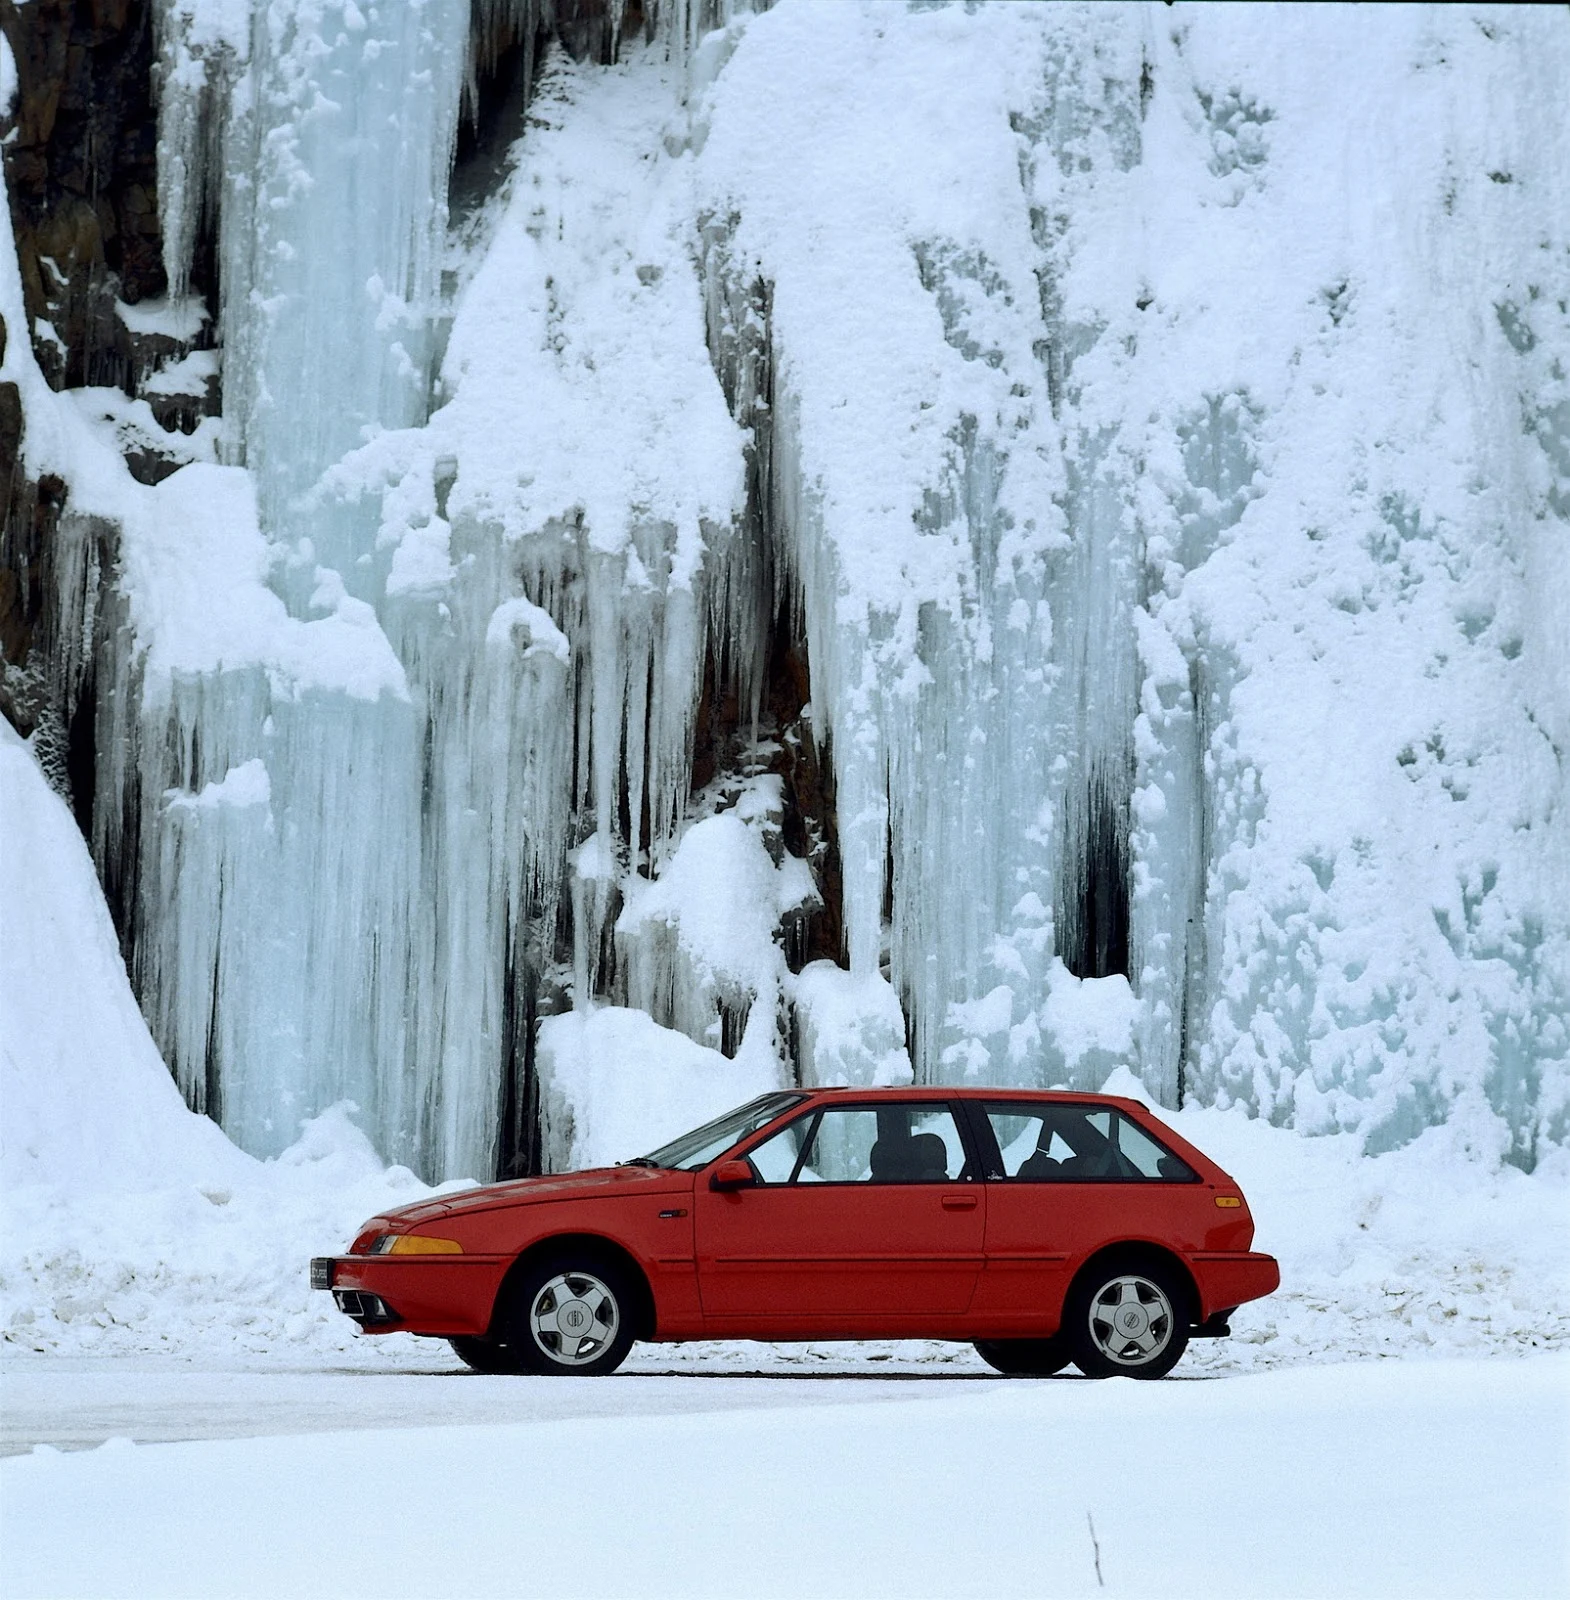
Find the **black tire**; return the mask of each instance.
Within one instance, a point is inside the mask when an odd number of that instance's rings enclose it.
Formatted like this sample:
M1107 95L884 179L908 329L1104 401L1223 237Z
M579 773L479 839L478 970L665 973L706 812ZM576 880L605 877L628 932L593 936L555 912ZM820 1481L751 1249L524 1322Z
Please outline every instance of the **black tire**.
M1163 1378L1183 1356L1189 1339L1191 1293L1186 1282L1168 1265L1140 1257L1111 1261L1082 1276L1073 1287L1066 1303L1061 1335L1077 1368L1090 1378L1121 1376L1143 1379Z
M1071 1357L1062 1339L1031 1340L991 1340L977 1341L974 1347L983 1360L998 1372L1010 1376L1026 1376L1047 1377L1059 1372L1070 1363Z
M477 1337L454 1337L447 1341L461 1360L475 1372L487 1374L515 1374L524 1370L510 1346L487 1338Z
M620 1366L634 1341L637 1301L625 1270L615 1263L580 1251L541 1259L526 1269L513 1283L506 1318L506 1346L518 1363L515 1370L542 1375L593 1376L609 1374Z

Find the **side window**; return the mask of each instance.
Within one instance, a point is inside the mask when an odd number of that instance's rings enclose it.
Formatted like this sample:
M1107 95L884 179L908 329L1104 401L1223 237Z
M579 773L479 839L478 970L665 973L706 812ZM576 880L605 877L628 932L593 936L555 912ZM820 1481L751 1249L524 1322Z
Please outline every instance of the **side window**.
M872 1109L828 1108L821 1114L798 1181L805 1183L836 1183L872 1181L871 1153L878 1140L878 1114Z
M792 1121L746 1154L761 1182L768 1184L782 1184L790 1182L796 1171L803 1145L811 1133L815 1118L811 1113Z
M1186 1162L1168 1151L1129 1118L1120 1115L1116 1117L1119 1152L1126 1162L1134 1167L1141 1177L1169 1181L1194 1182L1198 1176Z
M966 1158L961 1135L949 1107L922 1102L876 1106L832 1106L791 1123L747 1153L764 1184L944 1182L965 1174Z
M1193 1181L1193 1171L1130 1120L1112 1109L1077 1104L987 1103L985 1110L1002 1154L1004 1177L1029 1181Z

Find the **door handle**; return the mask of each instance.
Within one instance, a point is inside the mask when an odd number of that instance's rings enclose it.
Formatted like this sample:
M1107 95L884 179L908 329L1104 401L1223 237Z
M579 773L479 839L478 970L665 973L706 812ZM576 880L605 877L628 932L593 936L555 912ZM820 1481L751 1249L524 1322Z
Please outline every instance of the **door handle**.
M972 1210L976 1208L978 1203L977 1197L972 1194L945 1194L940 1201L943 1208L951 1211Z

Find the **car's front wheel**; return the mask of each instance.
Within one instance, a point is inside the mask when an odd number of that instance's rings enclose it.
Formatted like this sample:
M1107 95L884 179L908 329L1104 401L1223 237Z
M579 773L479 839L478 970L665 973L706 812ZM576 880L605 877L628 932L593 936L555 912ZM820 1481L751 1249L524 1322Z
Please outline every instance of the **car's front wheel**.
M1052 1376L1070 1363L1071 1356L1062 1339L1055 1338L1042 1340L985 1340L975 1342L974 1348L984 1361L998 1372L1010 1376Z
M608 1262L562 1255L539 1262L526 1269L513 1288L505 1343L518 1362L518 1370L541 1374L590 1376L611 1373L623 1362L634 1340L633 1299L624 1271Z
M1184 1354L1188 1341L1188 1297L1174 1272L1162 1265L1145 1262L1128 1262L1107 1266L1082 1278L1068 1297L1062 1332L1073 1361L1087 1377L1126 1376L1147 1379L1164 1377Z

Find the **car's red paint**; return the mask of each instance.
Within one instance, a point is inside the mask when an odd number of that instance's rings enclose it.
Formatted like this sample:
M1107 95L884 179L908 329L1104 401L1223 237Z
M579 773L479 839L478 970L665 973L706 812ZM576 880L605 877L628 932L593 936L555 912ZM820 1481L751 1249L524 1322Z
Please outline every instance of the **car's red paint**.
M392 1313L385 1321L361 1320L367 1330L477 1339L495 1334L510 1271L533 1251L565 1241L625 1260L642 1279L648 1301L639 1336L659 1340L723 1336L771 1339L921 1337L973 1340L1047 1339L1057 1331L1076 1274L1113 1248L1171 1268L1196 1326L1278 1287L1277 1262L1252 1250L1254 1223L1240 1189L1226 1173L1139 1104L1121 1098L1035 1091L914 1088L811 1091L696 1172L628 1166L485 1186L390 1211L365 1223L348 1254L320 1264L335 1291L377 1296ZM778 1182L717 1190L710 1182L722 1162L745 1159L780 1130L827 1107L889 1109L912 1104L922 1118L952 1110L965 1149L962 1175L933 1181ZM1023 1113L1042 1106L1118 1112L1190 1170L1181 1178L1042 1182L1003 1176L1001 1145L983 1111L987 1104ZM383 1237L405 1233L456 1241L461 1254L370 1254Z

